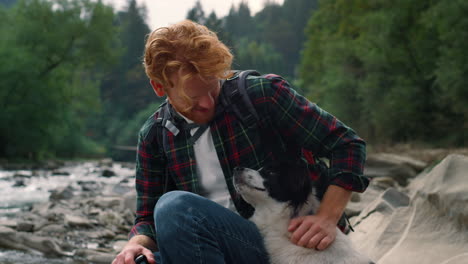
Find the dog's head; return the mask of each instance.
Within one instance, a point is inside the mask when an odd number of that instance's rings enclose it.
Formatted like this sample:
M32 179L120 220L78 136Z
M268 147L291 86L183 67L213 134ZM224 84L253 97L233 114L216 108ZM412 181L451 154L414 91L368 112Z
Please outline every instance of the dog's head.
M297 211L300 207L308 201L309 197L313 191L312 182L308 174L307 165L302 162L292 163L287 163L283 162L278 164L264 167L258 171L247 168L238 167L234 169L234 185L239 194L243 197L245 201L252 205L256 209L260 204L267 206L273 203L284 203L288 206L292 207L293 211Z

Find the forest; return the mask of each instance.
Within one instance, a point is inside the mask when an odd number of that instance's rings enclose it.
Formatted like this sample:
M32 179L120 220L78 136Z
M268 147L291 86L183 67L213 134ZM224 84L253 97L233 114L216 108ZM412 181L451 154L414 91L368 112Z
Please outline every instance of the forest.
M235 57L233 69L255 69L263 73L275 73L284 76L297 91L350 126L371 145L407 143L444 147L466 147L468 136L468 8L468 0L374 0L284 0L283 5L266 1L263 10L253 15L246 1L232 6L226 16L218 17L215 12L207 13L198 0L190 10L182 10L187 18L205 25L217 33L220 39L230 47ZM79 0L0 0L0 160L33 160L111 157L117 160L133 160L135 155L134 151L124 150L136 145L138 131L145 120L156 110L163 99L156 96L150 86L142 65L142 59L145 37L152 30L149 26L146 8L133 0L128 0L124 10L117 10L101 1Z

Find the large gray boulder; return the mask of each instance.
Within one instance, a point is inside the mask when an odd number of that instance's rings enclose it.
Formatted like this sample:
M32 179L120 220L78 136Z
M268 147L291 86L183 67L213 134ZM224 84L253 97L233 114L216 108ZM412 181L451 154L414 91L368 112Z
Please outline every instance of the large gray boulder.
M47 238L34 235L29 233L19 232L9 228L0 226L0 248L14 249L18 250L27 251L37 251L42 253L48 256L71 256L74 254L71 252L65 252L60 245L59 241L53 238Z
M468 180L468 157L459 155L450 155L436 166L423 172L410 182L407 189L408 195L391 188L385 192L375 201L365 208L357 218L353 219L355 232L348 235L357 247L379 264L403 264L408 263L443 264L468 263Z
M372 178L376 178L389 177L395 180L399 185L404 186L408 185L409 180L413 178L427 166L425 162L417 160L413 158L401 155L392 154L388 153L378 153L369 155L366 161L366 165L364 173L368 177Z

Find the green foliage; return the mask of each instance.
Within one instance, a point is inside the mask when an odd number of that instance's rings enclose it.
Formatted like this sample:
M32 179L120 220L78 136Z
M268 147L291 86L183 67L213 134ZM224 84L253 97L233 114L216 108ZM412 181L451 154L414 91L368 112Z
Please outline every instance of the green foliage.
M128 119L138 111L148 105L154 97L154 94L149 87L149 83L142 66L142 58L144 50L144 44L146 35L150 32L150 30L144 19L146 11L144 6L139 7L135 0L129 0L125 11L118 12L116 23L120 29L118 33L119 45L117 49L120 54L117 64L106 77L101 86L102 98L106 106L105 111L109 118Z
M114 151L115 145L122 144L122 131L128 131L128 124L133 122L134 116L156 100L156 96L150 85L142 64L142 59L144 51L144 45L146 36L150 31L149 27L145 21L146 14L146 10L145 6L139 6L135 0L128 0L127 5L124 10L120 11L116 16L115 23L119 29L117 36L118 40L118 44L114 49L119 55L116 65L109 71L103 79L100 86L103 112L92 119L92 129L93 137L105 146L112 158L118 158L119 153ZM133 134L138 133L138 128L134 128ZM132 138L136 141L136 135Z
M38 159L59 155L72 156L99 149L84 149L86 145L91 146L85 136L85 126L87 117L99 110L98 74L92 69L98 66L102 67L111 64L114 58L110 48L114 31L112 24L113 16L112 9L101 4L83 0L68 1L64 0L58 1L32 0L20 1L7 12L1 10L3 18L0 22L0 60L5 63L0 64L0 103L2 107L0 114L0 157L22 157Z
M256 26L251 15L251 13L247 3L241 2L237 8L234 6L231 7L229 13L225 18L225 29L234 39L241 38L246 38L252 39L256 32Z
M307 40L301 64L301 83L305 84L311 98L355 128L363 135L373 142L422 141L457 144L466 144L468 98L466 90L467 54L462 48L467 46L467 30L468 21L464 15L467 9L466 1L429 1L421 0L377 1L351 0L349 1L321 1L319 10L314 14L307 27Z
M204 24L206 19L204 11L200 1L198 0L197 0L194 7L190 9L187 13L187 19L196 22L200 24Z
M162 102L162 100L156 100L154 103L150 104L137 113L135 116L128 120L113 120L113 122L108 124L109 126L109 132L117 135L114 142L112 146L109 147L109 153L114 159L119 160L134 159L136 154L130 151L123 151L114 147L119 146L134 146L136 147L138 139L138 133L140 129L147 119L157 110L159 106ZM118 131L111 131L116 130Z
M266 5L260 12L253 16L246 2L242 2L237 6L232 5L228 15L218 20L213 12L206 18L201 4L198 0L195 5L187 14L187 18L205 25L216 32L221 40L231 48L234 54L234 63L233 68L238 69L256 69L266 73L274 72L290 79L292 79L297 76L296 68L299 62L300 54L304 38L304 28L309 18L312 11L316 8L317 4L316 0L285 0L283 6L270 2L266 1Z
M466 145L468 134L468 27L468 2L463 0L398 0L392 1L338 0L308 0L286 0L280 5L267 1L264 9L253 15L245 1L231 8L228 15L220 18L213 12L206 15L199 0L187 14L188 18L205 25L216 33L235 53L233 69L256 69L264 73L273 72L282 75L296 85L294 89L306 92L309 98L347 123L372 143L388 143L406 141L421 141L444 145ZM139 128L162 100L157 98L149 85L142 64L145 37L150 31L146 21L146 9L134 0L129 0L124 10L116 13L100 1L84 0L1 0L0 5L0 100L0 158L26 158L39 159L57 156L68 157L110 154L117 159L135 155L131 152L126 153L115 149L116 145L135 146Z
M261 72L279 72L281 69L282 57L279 53L275 51L273 47L267 43L259 43L255 41L250 41L246 38L242 38L237 41L235 48L236 52L234 66L237 66L237 64L242 65L242 68L239 67L238 69L255 69Z
M466 15L468 11L468 2L461 0L455 0L451 1L443 0L437 3L426 12L422 19L427 28L438 37L439 44L437 48L438 58L436 62L434 73L441 88L440 99L454 112L458 114L468 115L468 53L466 49L468 42L468 18ZM465 121L465 130L468 124Z

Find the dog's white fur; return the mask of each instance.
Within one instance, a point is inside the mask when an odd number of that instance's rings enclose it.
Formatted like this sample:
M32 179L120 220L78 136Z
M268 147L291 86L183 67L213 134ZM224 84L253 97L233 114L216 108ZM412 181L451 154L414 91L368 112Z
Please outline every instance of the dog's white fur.
M258 190L265 188L262 177L257 171L249 169L243 169L242 173L236 176L234 180L235 187L245 200L252 205L255 209L253 216L249 219L256 224L264 238L265 245L270 257L271 264L287 264L306 263L323 264L327 263L340 264L368 264L373 262L369 258L361 254L355 250L349 238L338 229L336 239L326 250L320 251L295 245L289 239L290 235L287 229L292 215L294 214L293 209L288 203L275 200L269 196L267 191ZM315 211L319 207L319 202L312 191L306 203L300 206L297 216L303 216Z

